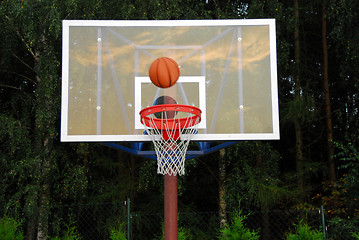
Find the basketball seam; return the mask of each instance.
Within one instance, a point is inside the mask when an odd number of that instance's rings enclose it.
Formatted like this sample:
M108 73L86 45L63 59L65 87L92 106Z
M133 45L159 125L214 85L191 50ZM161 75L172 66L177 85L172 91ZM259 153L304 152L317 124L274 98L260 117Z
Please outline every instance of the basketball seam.
M157 64L156 69L157 67L156 72L156 76L157 80L156 78L158 84L162 89L163 87L159 79L159 69L160 61L161 61L159 58Z
M155 65L159 62L156 60L151 64L149 71L149 75L151 80L154 85L158 87L158 77L156 73L155 69L157 69L157 65Z
M168 67L167 61L164 61L167 71L169 79L169 86L167 87L171 87L172 85L172 81L170 71L171 69L169 65ZM166 57L164 58L172 62L170 58Z
M162 89L163 87L161 83L159 76L159 69L158 71L159 68L161 59L159 58L158 60L156 72L157 80L158 84L158 86L159 84Z
M175 79L173 84L175 84L178 79L180 75L180 72L177 62L171 58L168 58L174 65L177 71L177 75L178 75L177 79Z

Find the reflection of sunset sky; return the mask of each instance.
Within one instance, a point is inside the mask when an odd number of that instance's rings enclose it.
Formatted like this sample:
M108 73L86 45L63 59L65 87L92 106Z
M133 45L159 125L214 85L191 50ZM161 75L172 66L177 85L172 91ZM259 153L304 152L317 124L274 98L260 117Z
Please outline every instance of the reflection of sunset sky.
M98 42L94 41L88 44L85 48L81 48L75 49L77 48L71 48L70 51L70 59L72 60L76 60L76 61L84 66L95 65L97 65L97 60ZM134 48L132 45L125 45L119 46L118 44L112 43L106 43L102 44L103 49L102 58L102 65L108 65L111 58L115 59L119 56L129 56L129 57L133 54ZM108 53L108 49L106 48L109 48L111 52L111 57Z
M131 44L127 43L122 40L117 38L109 33L106 33L107 42L102 42L102 65L108 65L111 58L115 60L120 57L126 56L128 64L121 67L127 70L133 73L133 66L135 46L167 46L171 45L184 46L203 46L209 44L204 48L206 62L208 63L228 58L228 49L231 44L232 38L234 31L230 31L220 39L210 44L208 42L215 38L220 33L227 29L215 27L210 32L207 27L192 29L189 27L182 27L180 28L166 28L165 30L157 28L150 28L146 30L145 28L129 28L122 30L118 30L118 33L133 43ZM255 64L269 57L270 52L267 27L258 27L254 30L247 27L242 27L242 31L243 35L241 43L243 54L243 58L241 62L243 69L250 71L256 70ZM84 44L76 45L72 46L70 50L70 59L75 61L84 66L97 65L97 54L98 48L97 36L83 38ZM199 50L176 50L177 61L184 59L189 64L195 66L200 66L201 60ZM237 70L238 66L238 58L237 54L232 54L229 71ZM214 70L219 71L223 70L223 64L213 64ZM157 50L157 57L163 56L163 50ZM140 69L148 64L147 63L139 62ZM198 52L192 57L186 58L191 52ZM200 37L203 31L208 38ZM73 41L81 41L81 39L74 39ZM111 55L109 55L108 49L109 47ZM83 36L88 34L84 32Z

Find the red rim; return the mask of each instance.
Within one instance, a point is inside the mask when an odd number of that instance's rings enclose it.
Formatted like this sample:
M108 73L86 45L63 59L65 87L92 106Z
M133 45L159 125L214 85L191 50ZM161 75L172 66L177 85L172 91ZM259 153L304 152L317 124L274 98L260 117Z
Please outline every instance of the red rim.
M181 128L182 129L191 127L197 124L201 121L201 113L202 111L198 108L193 106L177 104L163 104L161 105L157 105L148 107L140 111L141 123L149 127L153 127L153 123L157 129L163 130L164 126L164 119L166 124L166 129L177 129ZM194 115L193 116L184 118L162 119L149 117L150 114L161 112L166 112L171 111L186 112ZM197 117L199 119L196 121Z

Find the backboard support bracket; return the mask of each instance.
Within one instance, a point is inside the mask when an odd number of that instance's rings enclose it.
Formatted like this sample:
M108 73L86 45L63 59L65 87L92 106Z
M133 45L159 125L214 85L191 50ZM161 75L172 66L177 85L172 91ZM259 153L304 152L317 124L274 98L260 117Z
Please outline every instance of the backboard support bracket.
M131 147L127 147L115 142L109 143L111 142L105 142L100 144L102 144L102 145L116 149L135 155L154 160L157 160L156 153L155 151L143 151L144 142L135 142L131 143ZM199 150L189 150L187 151L186 160L192 159L201 156L210 154L219 150L236 144L240 142L241 141L228 141L218 145L212 146L211 147L211 142L196 142L198 145Z

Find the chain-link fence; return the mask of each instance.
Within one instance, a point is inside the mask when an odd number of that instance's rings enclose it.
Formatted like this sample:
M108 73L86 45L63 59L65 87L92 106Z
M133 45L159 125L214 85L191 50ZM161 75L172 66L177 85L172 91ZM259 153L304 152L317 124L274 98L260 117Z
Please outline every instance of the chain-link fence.
M129 201L122 201L124 202L78 205L68 205L58 206L50 208L49 234L52 236L58 236L58 234L65 231L69 226L74 227L83 240L109 240L111 229L118 228L126 234L128 240L158 240L162 238L164 217L163 213L140 213L130 212ZM333 240L344 240L352 239L349 232L344 229L349 224L342 222L337 223L343 225L343 230L333 227L333 221L325 219L324 213L324 209L320 209L301 211L283 210L242 212L247 216L245 223L248 228L258 231L262 240L268 240L285 239L286 234L294 231L294 225L300 221L307 223L311 228L326 233L324 239ZM183 231L192 238L189 239L202 240L217 239L219 232L220 215L216 212L178 212L178 221L179 231ZM25 233L28 228L27 224L29 219L23 222ZM227 222L229 222L232 214L228 213ZM36 219L38 211L34 211L34 219Z
M126 216L131 214L126 208L125 202L119 202L117 203L78 204L54 206L50 206L45 210L49 215L47 223L49 237L57 237L66 235L69 233L69 229L75 229L75 233L79 235L82 240L109 240L110 230L120 226L126 226ZM31 235L33 237L37 227L37 222L39 222L40 210L44 211L44 207L41 209L27 205L24 209L9 209L3 214L21 220L21 224L25 239L29 239Z
M303 219L307 224L315 229L322 230L319 211L279 211L255 212L249 213L246 223L248 228L259 231L261 239L268 240L285 239L285 235L294 229L294 224L298 223L299 219ZM202 240L217 239L219 232L219 223L220 221L218 213L205 213L201 212L183 213L179 212L179 228L188 233L191 239ZM132 233L131 240L152 239L160 239L162 226L159 222L163 222L163 214L131 214L131 225Z

